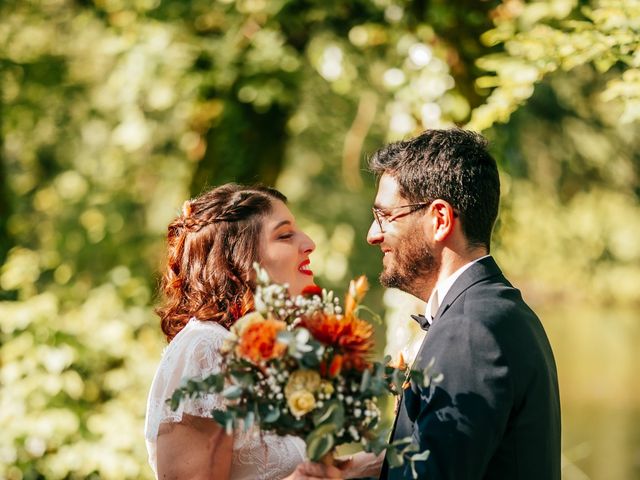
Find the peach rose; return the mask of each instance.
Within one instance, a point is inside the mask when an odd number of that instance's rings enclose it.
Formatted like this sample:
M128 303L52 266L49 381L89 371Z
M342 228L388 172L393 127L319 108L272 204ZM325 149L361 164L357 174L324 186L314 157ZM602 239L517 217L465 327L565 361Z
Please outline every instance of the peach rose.
M263 321L254 321L243 328L236 349L237 355L250 361L256 364L262 363L268 360L282 356L288 347L277 340L277 334L286 328L285 322L271 319L267 319Z

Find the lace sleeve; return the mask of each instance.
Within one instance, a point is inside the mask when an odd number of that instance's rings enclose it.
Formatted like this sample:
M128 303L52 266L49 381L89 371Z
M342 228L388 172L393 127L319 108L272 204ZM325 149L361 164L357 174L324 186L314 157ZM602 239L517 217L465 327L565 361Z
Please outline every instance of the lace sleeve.
M199 398L184 400L176 410L172 411L166 401L187 379L196 378L201 379L213 373L219 372L221 359L220 348L228 332L216 324L201 322L192 319L183 330L173 340L165 350L151 387L148 400L145 430L145 437L150 441L155 441L161 423L180 422L184 413L202 417L210 417L212 409L225 409L224 400L220 395L210 394Z

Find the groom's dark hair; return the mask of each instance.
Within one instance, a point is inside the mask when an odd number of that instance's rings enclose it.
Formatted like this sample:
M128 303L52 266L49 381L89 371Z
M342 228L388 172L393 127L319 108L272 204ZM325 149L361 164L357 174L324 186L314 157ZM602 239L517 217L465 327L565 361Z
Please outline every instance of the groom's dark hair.
M380 176L385 173L393 177L399 184L400 194L412 203L425 202L441 199L450 203L461 219L461 226L470 246L483 246L489 249L492 230L498 213L500 190L499 176L495 160L488 152L486 139L480 134L467 130L453 128L441 130L435 129L426 131L414 138L389 144L376 152L369 161L370 170Z

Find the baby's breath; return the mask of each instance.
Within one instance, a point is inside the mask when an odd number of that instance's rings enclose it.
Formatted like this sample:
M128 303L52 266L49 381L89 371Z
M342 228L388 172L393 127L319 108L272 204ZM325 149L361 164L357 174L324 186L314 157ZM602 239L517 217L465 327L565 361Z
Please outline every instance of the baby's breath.
M256 310L265 316L270 316L287 322L290 330L300 323L302 317L308 317L317 312L332 315L341 315L343 311L338 297L330 290L322 289L322 295L298 295L294 297L289 296L287 284L272 284L266 271L257 262L254 266L257 273L257 284L254 296L254 302Z

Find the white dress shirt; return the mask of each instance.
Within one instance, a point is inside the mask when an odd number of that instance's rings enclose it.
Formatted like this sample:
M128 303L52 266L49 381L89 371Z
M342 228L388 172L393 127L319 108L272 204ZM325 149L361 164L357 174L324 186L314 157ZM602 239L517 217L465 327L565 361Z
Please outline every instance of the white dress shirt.
M478 261L489 256L490 255L486 255L466 264L461 267L448 277L438 282L433 290L431 295L427 303L425 315L429 324L431 324L439 309L442 301L455 282L460 276L463 273L472 265Z

